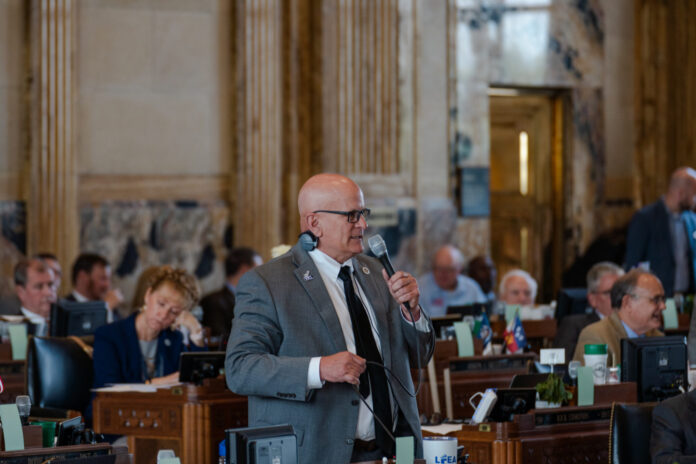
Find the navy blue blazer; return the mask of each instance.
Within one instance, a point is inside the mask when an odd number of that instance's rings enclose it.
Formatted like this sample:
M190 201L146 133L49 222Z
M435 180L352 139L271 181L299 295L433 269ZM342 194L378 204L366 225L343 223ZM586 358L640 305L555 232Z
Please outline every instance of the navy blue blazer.
M646 206L634 214L629 226L626 245L625 268L628 270L647 260L650 264L650 269L660 280L667 296L673 296L675 276L675 262L669 223L670 219L669 214L662 200L658 201ZM691 276L689 289L694 290L693 273L692 265L689 268ZM694 254L690 246L690 262ZM695 213L683 213L693 216Z
M113 383L141 383L148 379L135 328L136 312L127 318L99 328L95 333L93 357L94 369L94 387L98 388ZM162 376L172 374L178 370L180 353L188 350L183 341L183 336L179 331L168 329L161 331L158 337L156 368L156 376ZM191 350L200 350L206 348L199 348L192 345Z

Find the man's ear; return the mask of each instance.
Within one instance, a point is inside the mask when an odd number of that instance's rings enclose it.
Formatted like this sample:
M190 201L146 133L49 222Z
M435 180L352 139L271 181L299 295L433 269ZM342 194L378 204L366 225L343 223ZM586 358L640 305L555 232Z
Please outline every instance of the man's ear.
M15 285L15 292L17 296L20 300L23 300L26 295L26 290L23 286L19 285Z
M307 224L310 231L319 239L322 235L322 228L319 220L317 216L313 214L307 215Z

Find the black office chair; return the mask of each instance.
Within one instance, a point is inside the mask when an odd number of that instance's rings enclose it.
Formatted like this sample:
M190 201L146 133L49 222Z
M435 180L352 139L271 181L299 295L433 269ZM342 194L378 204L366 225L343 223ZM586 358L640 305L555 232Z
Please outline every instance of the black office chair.
M656 403L644 403L630 404L612 403L610 429L609 452L610 464L650 464L650 443L652 416L652 411Z
M30 337L27 350L26 387L32 402L31 416L60 418L73 416L69 411L78 411L83 415L91 400L91 391L93 380L93 366L91 353L86 345L74 337L63 338L53 337Z

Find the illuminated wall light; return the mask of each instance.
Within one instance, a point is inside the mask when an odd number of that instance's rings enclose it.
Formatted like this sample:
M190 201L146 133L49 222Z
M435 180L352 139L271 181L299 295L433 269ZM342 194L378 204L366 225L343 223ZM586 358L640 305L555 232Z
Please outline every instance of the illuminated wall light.
M523 195L527 195L528 191L528 135L525 131L521 131L519 137L519 164L520 186L520 193Z

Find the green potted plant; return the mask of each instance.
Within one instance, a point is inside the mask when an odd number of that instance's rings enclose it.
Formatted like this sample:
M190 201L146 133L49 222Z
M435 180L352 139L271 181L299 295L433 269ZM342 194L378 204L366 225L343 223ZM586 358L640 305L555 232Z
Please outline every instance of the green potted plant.
M565 385L562 380L562 378L552 373L550 373L546 380L536 385L536 389L539 399L536 403L536 408L553 407L560 407L562 403L566 402L572 397L572 393L568 392Z

